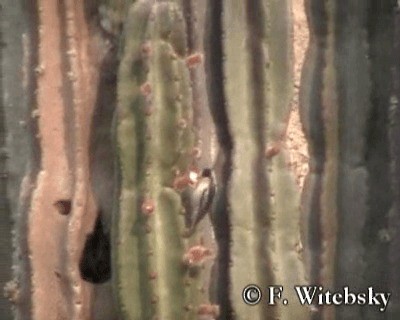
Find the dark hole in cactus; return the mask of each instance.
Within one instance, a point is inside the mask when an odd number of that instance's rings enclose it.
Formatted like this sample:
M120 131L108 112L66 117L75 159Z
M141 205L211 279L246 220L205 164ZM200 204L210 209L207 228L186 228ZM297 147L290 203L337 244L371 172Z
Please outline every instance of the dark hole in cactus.
M54 203L54 204L58 211L61 215L67 215L70 213L72 205L71 202L71 200L58 200L58 201Z
M105 233L103 229L103 224L101 218L101 214L99 214L97 218L93 232L88 235L80 261L79 266L81 277L85 281L97 284L107 282L111 277L110 244L110 239L109 234Z

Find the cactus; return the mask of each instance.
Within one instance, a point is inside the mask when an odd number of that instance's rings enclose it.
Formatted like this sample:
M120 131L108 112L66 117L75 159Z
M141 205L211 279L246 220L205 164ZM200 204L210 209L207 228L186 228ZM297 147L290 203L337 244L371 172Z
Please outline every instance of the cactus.
M307 309L296 304L294 294L288 290L286 296L292 303L288 306L272 308L263 304L250 308L243 303L241 294L244 287L250 283L257 283L263 288L272 285L282 285L286 288L291 288L296 284L305 282L305 276L299 252L299 199L296 188L286 165L286 157L282 139L285 132L292 86L291 78L290 1L223 1L210 4L209 25L213 31L208 30L210 46L206 55L210 77L210 99L219 135L220 143L225 153L226 161L223 179L224 191L219 208L215 213L216 234L219 235L220 251L228 251L229 264L220 256L220 273L229 273L229 279L220 279L218 298L223 319L231 318L232 314L238 319L307 318ZM230 298L231 304L225 299L226 295ZM230 228L230 235L225 234Z
M36 166L28 175L35 184L23 198L27 216L18 218L19 223L27 223L29 230L17 230L19 236L26 234L27 239L16 245L21 249L24 244L31 253L25 268L16 276L26 275L22 295L26 300L17 310L16 316L29 315L33 318L67 316L77 319L84 317L108 317L92 311L103 288L109 294L107 284L94 286L86 282L100 283L108 279L108 232L111 236L113 290L122 318L139 319L159 316L165 318L209 319L218 317L218 304L222 310L221 318L230 317L229 308L240 318L247 312L240 297L242 287L251 280L262 285L281 283L287 286L295 280L283 278L282 273L301 274L294 246L297 240L296 217L292 218L294 234L286 246L282 240L281 225L286 219L280 192L294 191L289 177L284 172L284 151L279 152L281 136L284 131L290 88L288 31L290 27L287 1L279 5L264 2L235 4L237 9L227 3L217 12L218 3L210 5L208 25L212 28L219 21L214 16L226 11L222 29L217 32L206 31L207 36L220 37L224 29L228 35L222 44L228 57L222 71L228 79L224 84L217 70L210 70L210 98L215 109L214 99L220 94L226 94L227 107L221 111L212 110L222 152L216 160L216 148L204 85L205 79L204 69L195 67L202 59L202 32L197 31L204 22L205 3L181 1L137 1L125 12L130 1L104 1L99 9L100 23L108 33L119 38L119 24L124 23L124 35L119 50L121 54L117 86L117 108L114 119L114 140L105 132L110 126L111 107L104 107L101 101L104 94L100 91L95 102L96 86L107 86L86 68L88 27L83 20L83 6L73 8L71 0L63 2L57 13L54 3L42 0L31 8L38 16L30 22L37 27L36 38L31 35L33 56L38 58L27 66L33 86L37 86L37 93L29 103L32 113L30 133L36 138L32 142L40 158L34 158ZM180 190L188 172L217 161L216 170L221 182L222 197L213 217L218 243L218 258L211 281L207 275L210 265L206 268L205 260L214 254L212 239L213 231L205 223L199 231L187 238L184 214L192 214L185 198L190 189ZM254 230L254 235L242 244L242 221L239 210L249 205L251 217L245 227ZM258 35L238 54L247 62L235 71L235 50L254 30ZM114 144L117 157L117 179L112 183L109 178L114 172L105 156L106 149ZM56 63L49 63L46 49L55 45L51 39L59 39L66 53L55 51ZM53 103L59 128L53 136L50 131L51 116L44 108L49 101ZM268 26L259 19L252 20L251 12L259 9L264 19L271 8L271 16L284 17L283 22L272 19ZM261 189L252 191L242 204L236 196L242 184L252 190L260 183ZM51 241L47 247L38 230L43 223L52 230ZM240 103L244 103L247 118L243 127L245 135L241 136L241 120L237 118ZM271 183L278 205L263 200L264 191L268 195L267 183ZM246 88L236 101L233 83L235 75ZM251 170L249 159L257 161L259 179L248 179ZM240 157L237 149L251 140L249 157ZM249 266L256 276L253 280L244 275L244 258L249 259ZM266 315L266 308L256 307L247 315L261 318ZM278 29L285 32L277 43L265 40ZM114 186L116 190L112 220L110 216L111 201L107 197ZM54 299L54 309L44 309L47 293ZM93 79L95 89L84 98L82 88L89 88L89 79ZM280 56L282 52L286 52L278 64L268 65L267 59ZM274 314L285 317L294 311L279 308ZM234 20L240 30L238 38L229 29ZM227 175L231 161L242 168ZM52 167L51 156L56 151L59 167ZM228 212L232 230L231 238L224 218ZM62 89L63 94L47 84L50 79ZM91 257L98 257L105 265L95 266ZM263 274L263 258L269 262L265 278ZM293 269L283 269L286 260L294 264ZM222 53L213 58L218 59L217 66L222 66ZM227 141L223 132L229 122L230 126ZM279 102L276 96L277 90L286 96ZM38 286L49 287L48 293L37 290ZM51 189L56 176L62 183ZM104 68L112 67L114 62L104 61ZM295 194L289 204L294 207L297 199ZM70 130L73 134L66 137L60 133ZM49 278L45 277L47 270L55 270ZM221 122L218 112L227 112ZM264 44L270 58L260 49ZM260 85L247 85L247 80L255 84L260 79ZM111 18L109 28L102 22ZM106 96L112 106L114 102L112 96ZM228 270L228 259L232 259L232 268ZM256 72L257 64L266 66ZM82 34L76 33L78 26L82 27ZM251 117L259 119L260 123L252 122ZM272 231L268 237L263 234L266 230ZM108 318L117 317L113 310ZM28 174L21 168L21 177ZM52 28L54 23L64 28ZM240 258L241 251L249 255ZM44 212L56 213L45 217ZM47 37L51 32L56 38Z
M38 170L38 161L40 157L36 136L27 135L27 129L33 129L36 125L36 120L29 117L34 99L35 84L33 70L37 62L35 54L30 54L33 40L38 34L30 27L36 17L34 11L30 11L30 4L24 9L21 3L12 3L12 1L3 1L1 11L0 36L2 45L0 54L1 64L0 97L1 173L1 209L1 233L0 237L1 247L0 285L6 295L0 294L0 319L12 319L12 313L11 304L19 306L14 314L21 319L28 318L31 305L29 292L31 287L30 270L29 260L27 254L27 233L28 227L27 218L29 198L29 187L35 174ZM14 30L11 34L8 30Z
M398 157L391 146L397 144L393 128L396 121L392 109L397 110L397 105L393 105L391 68L399 63L394 58L394 31L395 3L355 2L350 5L341 1L307 1L312 41L309 48L302 81L301 114L311 153L310 170L304 192L304 210L306 262L311 282L333 290L342 290L345 285L355 292L366 291L371 285L376 291L393 293L390 309L384 314L375 307L325 307L320 309L315 319L395 319L399 318L398 281L390 281L398 267L396 244L392 239L399 232L397 220L398 209L395 205L397 196L391 187L392 163Z
M87 235L91 230L96 217L92 194L89 189L89 131L93 108L97 81L93 60L89 60L89 28L85 19L83 2L76 5L67 0L59 6L53 1L39 1L17 4L7 1L2 8L5 12L1 27L6 46L2 47L2 79L6 81L1 83L2 109L5 113L6 149L8 154L7 169L9 176L7 183L7 195L14 220L13 231L14 256L13 261L13 278L5 288L9 299L13 305L15 319L89 318L91 314L93 286L82 280L78 266ZM5 319L11 319L10 308L3 308L0 315ZM18 37L9 33L10 27L17 33ZM8 217L2 211L2 218Z
M398 5L393 1L305 1L312 35L301 84L301 116L311 155L309 172L302 195L296 187L289 168L287 149L284 142L292 92L291 0L186 0L107 0L86 2L45 0L17 3L5 0L1 7L1 31L0 112L0 258L0 283L13 307L9 309L6 299L0 299L0 319L21 319L92 319L96 320L149 319L398 319L400 314L399 241L399 194L398 161L400 62ZM334 291L348 285L352 291L376 290L393 293L385 314L373 307L302 307L292 286L310 283ZM196 206L208 199L196 176L202 171L217 178L217 192L208 216L192 229ZM267 294L270 286L283 286L283 297L270 307L265 296L257 306L249 307L243 301L243 289L253 282Z
M185 22L179 7L173 3L155 3L151 1L139 1L132 6L125 30L125 37L118 81L118 107L115 120L119 172L117 199L113 227L113 257L114 285L122 316L127 319L148 319L156 317L168 319L196 319L201 309L208 301L197 274L193 276L190 269L196 268L211 252L193 239L185 239L184 209L181 196L176 189L175 179L187 172L192 161L194 142L192 100L189 73L186 63L186 37Z

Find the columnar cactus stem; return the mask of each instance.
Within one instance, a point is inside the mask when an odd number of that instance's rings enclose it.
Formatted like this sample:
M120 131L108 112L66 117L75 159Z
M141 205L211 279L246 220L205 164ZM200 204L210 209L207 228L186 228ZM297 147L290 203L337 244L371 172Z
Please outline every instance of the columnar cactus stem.
M12 269L13 279L6 284L2 281L1 286L5 286L5 294L14 307L14 315L16 319L29 319L31 307L31 273L29 257L24 253L28 252L27 232L28 228L28 214L32 188L39 167L40 155L37 137L26 132L34 132L37 125L37 118L31 118L30 114L35 106L36 77L34 70L37 65L37 56L34 43L37 39L37 13L33 1L23 7L22 3L15 3L11 1L3 1L1 11L1 40L4 45L1 48L1 105L3 118L5 143L2 147L1 154L2 161L6 162L7 179L2 182L6 182L7 192L1 195L3 204L7 204L12 215L13 223L12 239L13 245L13 265ZM0 300L0 318L10 319L12 315L10 305L5 298ZM9 239L11 227L6 224L7 232L1 232L5 239ZM7 256L11 253L6 240L2 240ZM11 269L5 266L1 268L9 278ZM6 221L11 218L6 212L2 211L1 215ZM7 258L2 256L2 262L7 263Z
M178 5L169 2L139 1L130 10L125 32L125 41L118 82L118 108L115 120L118 149L118 164L120 175L117 183L120 187L113 225L113 235L114 285L122 315L127 319L148 319L154 317L170 319L196 319L202 303L207 303L206 294L192 274L212 252L193 241L185 239L184 211L180 194L173 188L176 176L186 172L193 159L194 136L193 132L192 97L189 74L186 62L186 38L185 23Z
M307 179L304 200L305 216L308 220L308 236L306 247L310 248L307 257L311 282L332 290L342 290L345 285L355 292L364 291L370 286L381 292L389 291L388 277L390 266L388 252L391 235L398 232L398 226L388 226L388 220L394 200L390 184L390 120L391 68L394 62L393 56L394 3L379 4L357 1L349 5L343 1L307 1L311 33L311 42L303 75L302 94L302 118L310 148L310 174ZM325 307L315 316L319 319L376 319L384 316L377 308L356 306L351 308Z
M228 124L227 132L219 131L221 145L226 142L228 133L233 143L232 154L229 150L225 152L232 162L230 178L223 183L227 183L227 203L216 216L228 209L231 232L230 267L230 296L234 315L239 319L308 318L308 310L298 304L293 288L296 284L305 282L304 272L300 258L299 199L294 181L287 170L286 157L282 140L285 133L289 110L289 103L291 96L291 55L290 34L291 30L290 5L289 1L222 1L222 31L225 35L222 39L222 52L218 57L222 63L224 82L225 115L214 106L214 113L217 125ZM250 308L243 303L242 291L249 283L256 283L265 288L270 285L282 285L287 289L283 294L290 302L288 306L279 305L272 309L263 304ZM221 16L210 14L211 22L216 27ZM211 97L215 99L215 92L218 88L210 86ZM247 190L247 195L243 196L243 190ZM216 64L209 63L210 69ZM233 317L226 313L224 317Z
M85 241L86 235L94 223L95 211L89 188L88 147L90 124L97 81L92 63L88 57L89 38L84 3L74 4L70 1L63 2L39 0L24 4L22 9L16 4L7 3L7 30L11 28L17 20L20 39L11 41L7 35L7 58L2 59L2 71L5 63L19 72L7 70L9 83L5 88L2 97L6 103L7 125L11 128L7 133L10 143L7 147L12 162L7 166L14 177L8 181L8 193L15 218L14 231L15 258L14 279L7 286L7 294L16 307L15 315L19 319L88 318L91 314L91 295L92 287L81 279L78 264ZM18 10L23 11L25 20L17 14ZM66 203L72 212L60 203Z

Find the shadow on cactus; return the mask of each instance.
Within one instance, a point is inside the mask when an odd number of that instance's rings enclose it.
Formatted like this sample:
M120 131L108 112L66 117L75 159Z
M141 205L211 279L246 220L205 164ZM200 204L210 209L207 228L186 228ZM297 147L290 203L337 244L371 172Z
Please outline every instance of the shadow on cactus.
M101 214L99 214L96 220L96 223L93 232L88 235L85 244L84 249L79 264L79 268L83 279L92 283L103 283L111 279L110 242L110 235L104 232L103 225L101 218Z

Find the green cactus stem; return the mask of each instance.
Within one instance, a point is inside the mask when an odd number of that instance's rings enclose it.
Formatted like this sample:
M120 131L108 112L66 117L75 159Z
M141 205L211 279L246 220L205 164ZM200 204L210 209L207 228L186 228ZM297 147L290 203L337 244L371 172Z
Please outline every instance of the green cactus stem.
M174 188L176 177L186 172L193 160L192 154L194 143L192 101L189 72L186 63L186 37L185 24L179 6L168 2L140 1L131 6L125 31L125 38L118 78L118 107L115 120L118 159L117 163L119 174L118 183L119 187L112 230L112 248L115 291L122 316L126 319L151 319L158 317L165 319L196 319L202 305L208 302L206 292L194 272L212 253L195 239L184 239L184 210L180 193Z
M225 146L226 169L231 171L222 183L226 186L220 207L215 214L217 234L220 234L220 252L229 251L230 266L228 270L222 270L229 266L222 260L220 264L220 275L229 271L229 283L220 284L220 288L229 285L229 296L232 306L221 305L223 318L252 319L308 319L308 310L297 303L297 298L290 288L299 283L305 283L304 272L300 254L301 249L299 223L300 216L298 192L286 163L287 159L282 140L285 133L288 117L292 83L291 57L292 53L290 41L291 25L290 1L223 1L210 6L209 18L210 32L214 29L223 33L224 37L210 36L210 41L208 66L211 77L209 88L211 104L219 103L213 109L221 146ZM242 301L242 291L249 283L256 283L263 288L274 285L281 285L285 288L284 295L291 302L285 307L280 303L274 308L262 303L250 308ZM229 242L221 229L230 229ZM221 240L226 244L230 242L230 248L221 247ZM214 66L220 67L220 73L212 70ZM218 299L223 298L220 290ZM223 45L218 53L218 45ZM225 222L220 218L225 215Z

